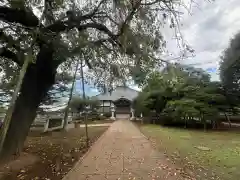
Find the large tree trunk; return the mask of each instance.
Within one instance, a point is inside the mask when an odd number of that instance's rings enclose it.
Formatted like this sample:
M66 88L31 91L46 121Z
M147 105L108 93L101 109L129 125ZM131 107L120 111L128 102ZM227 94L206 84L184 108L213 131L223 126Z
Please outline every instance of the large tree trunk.
M15 108L13 112L11 120L4 144L3 145L3 150L0 155L0 159L3 160L8 159L12 155L22 151L23 146L31 125L35 118L37 109L41 101L44 97L51 86L53 85L55 77L57 65L52 63L54 62L52 59L53 51L51 47L44 46L41 49L37 57L37 60L35 64L31 64L28 68L25 75L22 85L19 96L16 101Z
M3 126L0 132L0 138L1 136L0 143L0 154L3 148L3 144L5 140L6 136L11 120L12 116L15 106L16 101L22 85L23 80L29 64L30 62L30 60L28 56L26 56L24 60L24 63L21 69L16 87L12 96L11 102L10 103L6 114L4 120Z

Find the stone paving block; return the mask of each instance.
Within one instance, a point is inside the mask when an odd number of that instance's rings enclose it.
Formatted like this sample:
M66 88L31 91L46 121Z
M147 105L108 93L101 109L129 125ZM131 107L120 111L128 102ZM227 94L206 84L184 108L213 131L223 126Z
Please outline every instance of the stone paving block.
M135 176L136 177L140 177L147 180L148 179L152 180L153 179L170 179L168 180L174 179L179 176L178 172L174 169L163 162L162 163L161 159L153 158L140 158L136 159L130 158L126 158L124 161L124 173L127 174L131 174Z
M113 175L105 175L105 179L107 180L127 180L125 179L124 178L123 174L115 174ZM97 180L97 179L96 178L96 180Z
M159 179L178 180L180 177L174 174L169 174L170 169L165 164L166 159L163 154L159 153L153 149L151 144L141 133L137 127L133 125L130 121L124 120L118 120L112 124L108 130L103 137L94 145L89 153L87 153L83 160L77 164L75 168L67 174L67 176L62 180L103 180L107 179L112 180L155 180ZM174 170L171 172L175 172Z
M98 148L94 148L91 152L92 155L93 153L93 156L97 158L97 157L106 158L110 157L111 153L112 155L112 150L107 143L99 143L98 146Z
M123 172L123 159L121 158L113 158L109 159L99 158L90 159L92 160L88 159L85 163L81 165L80 169L78 170L80 174L119 174Z
M160 176L151 172L148 173L147 171L147 173L139 169L137 170L136 170L126 173L123 175L124 179L129 180L166 180L164 179L168 180L170 179L166 179L164 176L160 175Z
M127 152L127 149L124 153L124 157L129 158L142 158L142 157L146 158L150 157L155 158L162 158L163 156L163 155L150 148L147 148L149 149L139 147L139 148L131 146Z
M124 176L124 180L130 179L131 180L183 180L183 178L179 176L169 172L167 173L162 173L162 172L160 173L156 171L157 172L153 171L154 172L148 171L150 172L143 171L140 169L135 169L130 172L126 173L124 173L123 178ZM186 178L185 180L187 180Z
M111 154L110 157L110 158L117 159L123 159L124 155L124 154L121 150L115 149L113 149Z
M119 177L119 180L124 180L120 178L122 176L120 175L108 175L110 176L102 175L82 175L78 177L79 178L74 180L118 180Z

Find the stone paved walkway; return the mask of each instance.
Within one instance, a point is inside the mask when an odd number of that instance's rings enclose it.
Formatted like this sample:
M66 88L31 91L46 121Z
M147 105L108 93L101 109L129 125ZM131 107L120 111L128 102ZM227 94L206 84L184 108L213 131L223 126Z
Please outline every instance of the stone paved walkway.
M88 124L89 127L100 127L105 126L109 126L113 123L103 123L101 124ZM80 124L80 126L81 128L85 128L85 124Z
M150 143L142 134L137 127L133 125L130 121L126 120L118 120L112 124L106 133L95 143L90 151L85 156L82 162L78 162L74 168L67 174L63 180L103 180L107 179L112 180L153 180L162 179L175 180L182 179L176 172L169 163L164 155L159 153L153 149Z

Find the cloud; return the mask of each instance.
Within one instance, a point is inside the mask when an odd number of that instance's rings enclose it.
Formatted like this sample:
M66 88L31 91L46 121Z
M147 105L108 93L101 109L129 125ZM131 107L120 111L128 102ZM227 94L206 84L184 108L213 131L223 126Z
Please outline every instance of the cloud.
M137 85L130 85L129 87L137 91L141 91L141 87L140 89Z
M94 87L87 84L84 85L86 95L89 96L94 96L100 93L99 92L95 87L94 89ZM80 94L78 95L82 94L82 87L81 80L76 80L75 88L74 93L76 94Z
M190 64L208 71L211 75L212 80L219 80L219 75L218 69L220 60L220 56L226 47L227 47L230 40L240 29L240 0L218 0L211 3L207 1L199 0L198 5L192 8L192 15L185 14L182 18L181 22L182 26L181 28L184 39L186 41L194 48L196 56L182 61L182 63L186 64ZM175 40L174 42L170 36L167 37L168 43L168 50L174 54L176 54L179 50L176 45ZM168 31L167 35L171 34Z
M211 68L207 68L206 71L210 73L214 73L218 70L217 69L216 67L209 67Z

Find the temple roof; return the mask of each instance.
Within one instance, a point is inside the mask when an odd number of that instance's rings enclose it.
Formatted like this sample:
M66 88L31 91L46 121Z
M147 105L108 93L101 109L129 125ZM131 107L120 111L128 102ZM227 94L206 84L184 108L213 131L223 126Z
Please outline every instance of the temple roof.
M113 90L111 94L109 93L102 93L98 95L94 96L99 100L106 100L115 101L121 98L123 98L127 99L131 101L135 98L137 97L139 92L135 90L128 87L120 86L117 87Z

